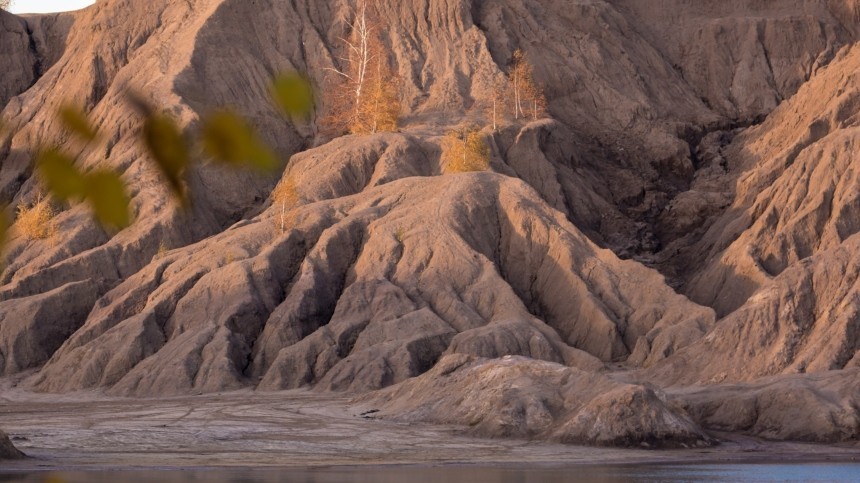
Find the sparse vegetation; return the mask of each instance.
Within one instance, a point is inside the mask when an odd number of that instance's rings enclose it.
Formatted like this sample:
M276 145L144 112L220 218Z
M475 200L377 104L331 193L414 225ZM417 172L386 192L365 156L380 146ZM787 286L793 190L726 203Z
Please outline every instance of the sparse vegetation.
M518 120L537 120L547 116L547 102L543 90L534 78L533 69L526 56L522 50L516 50L513 55L509 75L502 79L495 80L488 91L479 103L483 111L484 118L495 132L501 123L511 119Z
M483 103L486 118L490 120L493 131L497 131L499 123L508 118L510 110L510 105L506 101L510 85L507 79L496 79L492 85L489 94Z
M344 53L341 58L342 68L330 68L326 91L331 95L330 104L321 122L327 130L339 134L345 132L360 134L397 131L400 113L400 104L398 95L399 77L390 65L388 52L380 34L384 27L374 7L369 7L366 1L360 0L349 28L349 34L342 39Z
M401 245L404 243L406 232L405 228L402 226L398 226L394 233L394 237L397 242Z
M0 9L4 10L8 10L10 6L14 3L14 0L0 0Z
M165 256L168 251L170 250L165 241L161 239L157 252L153 258L154 259L159 259Z
M16 228L18 232L29 240L43 240L52 238L56 234L57 230L55 219L56 212L49 198L44 197L40 194L35 203L31 204L20 203L17 210Z
M300 200L300 196L296 182L292 177L288 176L275 188L272 194L273 204L280 206L280 214L279 218L280 232L284 233L286 229L287 217L288 210L298 205Z
M457 173L489 170L490 149L484 136L478 128L473 126L466 126L449 132L443 140L442 147L442 161L445 166L445 171L449 173Z
M512 89L512 100L514 104L514 119L527 118L538 119L546 115L546 101L543 91L535 81L532 67L523 51L518 49L513 55L513 61L509 76Z

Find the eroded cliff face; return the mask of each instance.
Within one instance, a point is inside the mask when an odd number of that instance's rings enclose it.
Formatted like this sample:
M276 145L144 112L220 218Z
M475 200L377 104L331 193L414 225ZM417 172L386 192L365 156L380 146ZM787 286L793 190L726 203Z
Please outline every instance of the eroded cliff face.
M70 143L57 126L55 111L66 100L87 106L106 139L104 146L80 152L81 168L109 166L121 172L132 190L136 223L116 235L105 233L79 205L57 215L59 235L50 240L11 239L0 289L0 375L39 369L27 382L33 389L58 392L97 388L119 395L152 396L255 387L270 390L311 386L324 390L364 392L398 385L371 400L387 405L389 416L470 424L480 411L484 432L602 444L636 444L661 440L687 445L711 442L701 429L722 426L711 410L721 397L719 390L690 393L675 389L686 384L746 381L769 375L838 370L848 382L858 367L857 235L860 213L856 153L859 6L853 1L667 2L603 1L379 1L392 59L403 78L404 123L400 133L322 139L312 125L293 125L279 117L266 95L274 73L299 69L321 85L351 12L347 2L265 0L105 1L77 13L23 18L1 13L3 44L15 45L0 86L4 118L17 130L0 141L0 192L13 206L37 197L30 150L39 142ZM136 140L140 122L123 98L133 88L193 131L201 114L229 104L250 118L288 164L281 180L202 163L192 174L193 213L178 210ZM440 160L441 136L471 112L520 47L527 53L549 98L551 119L506 125L487 134L493 151L490 173L444 175ZM570 391L552 394L534 418L507 420L504 415L528 402L502 391L512 380L529 376L543 392L563 377ZM501 391L497 406L450 411L432 395L439 387L456 392ZM301 203L286 213L269 199L274 185L289 178L299 186ZM850 415L836 419L832 440L857 438ZM590 419L605 414L621 421L601 434L587 431ZM858 393L841 392L840 408L857 408ZM642 409L629 414L611 413L621 399ZM575 393L597 381L602 389L575 401ZM473 375L489 371L499 376L482 386ZM669 395L638 383L674 385ZM786 431L776 437L816 438ZM642 370L616 377L618 367Z
M700 252L710 251L712 258L693 280L690 291L694 299L717 308L722 315L739 307L761 285L784 272L787 268L821 251L837 247L860 229L860 220L857 208L860 203L860 182L857 171L856 144L860 115L860 85L857 70L860 65L860 49L853 47L842 51L831 64L803 86L796 96L782 105L761 125L748 130L736 139L726 154L727 163L743 173L736 183L736 197L732 206L697 247Z

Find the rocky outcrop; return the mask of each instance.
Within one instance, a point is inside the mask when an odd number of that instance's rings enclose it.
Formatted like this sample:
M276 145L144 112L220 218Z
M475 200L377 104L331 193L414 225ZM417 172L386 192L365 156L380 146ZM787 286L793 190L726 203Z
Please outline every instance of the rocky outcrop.
M604 375L586 372L556 364L519 357L507 357L495 360L477 359L463 354L444 357L431 371L422 376L359 400L363 407L377 409L373 417L392 418L401 422L428 421L466 426L472 434L497 437L539 438L575 444L656 448L706 446L713 442L687 415L684 410L668 401L663 393L651 387L620 383Z
M28 90L63 54L67 35L75 17L71 14L33 15L22 18L0 10L0 39L5 47L5 54L0 63L0 109L6 106L10 99Z
M849 368L860 349L860 322L858 278L860 182L855 157L858 128L860 50L856 46L842 50L828 67L820 71L791 99L777 109L763 124L745 131L725 150L726 162L740 172L734 204L710 229L695 249L711 253L703 268L692 279L688 291L692 299L715 307L723 318L708 336L684 349L671 360L660 363L654 372L661 381L672 384L747 381L763 376L787 373L819 372Z
M26 456L16 448L14 446L6 434L2 431L0 431L0 460L5 460L20 459Z
M38 74L37 61L26 22L22 19L4 11L0 11L0 40L6 52L0 62L0 106L5 106L9 99L21 93L31 86Z
M828 67L818 72L795 96L775 111L764 123L743 133L725 150L727 163L743 173L737 183L737 195L733 205L710 229L696 248L711 253L703 268L693 277L688 291L694 300L714 306L719 314L726 315L705 338L680 351L672 360L659 363L652 374L663 382L675 384L749 381L761 376L850 369L860 348L860 312L858 308L858 255L860 251L858 207L860 192L855 156L858 127L860 49L855 46L842 50Z
M728 384L683 390L669 398L683 406L693 419L707 429L728 432L740 432L771 440L790 440L829 443L856 441L860 435L860 395L857 390L860 379L860 372L855 368L850 370L775 377L745 384Z

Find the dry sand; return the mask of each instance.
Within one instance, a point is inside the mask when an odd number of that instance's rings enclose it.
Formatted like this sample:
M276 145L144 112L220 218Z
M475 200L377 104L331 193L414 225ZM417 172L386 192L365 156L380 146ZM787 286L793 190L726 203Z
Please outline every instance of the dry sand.
M734 435L715 448L663 451L606 449L503 439L480 439L462 435L465 429L452 426L403 424L361 416L348 398L308 391L265 393L242 391L212 395L151 399L110 398L91 391L60 396L35 394L12 388L8 379L0 385L0 420L15 444L31 458L0 463L0 472L43 470L95 470L125 468L276 467L307 467L364 465L521 464L544 466L594 464L610 465L644 463L743 462L860 461L860 447L792 443L772 443Z

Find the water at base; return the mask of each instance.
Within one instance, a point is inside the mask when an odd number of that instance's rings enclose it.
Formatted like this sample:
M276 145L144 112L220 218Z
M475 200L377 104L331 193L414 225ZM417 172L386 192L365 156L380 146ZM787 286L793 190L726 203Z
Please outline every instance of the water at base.
M2 473L0 468L0 482L103 483L112 482L141 482L175 483L198 482L225 483L268 483L281 482L326 483L531 483L592 482L598 483L649 482L675 483L688 482L860 482L860 464L826 464L723 464L600 466L578 466L566 468L449 466L435 467L363 467L301 470L291 469L273 470L229 469L157 470L123 471Z

